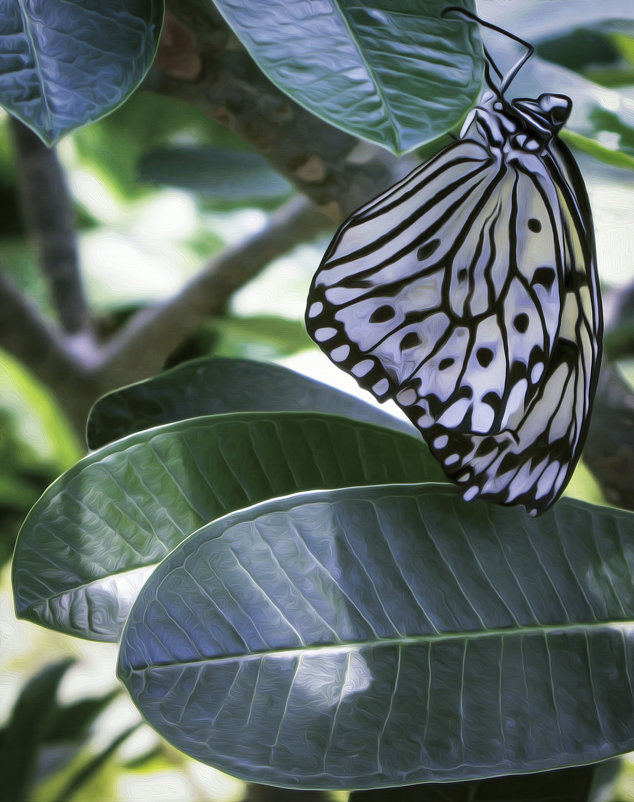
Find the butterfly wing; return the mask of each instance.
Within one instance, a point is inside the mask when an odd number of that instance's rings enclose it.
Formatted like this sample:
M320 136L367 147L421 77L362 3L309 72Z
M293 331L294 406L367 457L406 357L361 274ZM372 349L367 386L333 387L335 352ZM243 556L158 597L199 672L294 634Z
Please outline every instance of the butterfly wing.
M563 256L562 299L558 333L536 393L519 420L514 421L511 438L505 443L500 436L464 439L453 445L461 448L461 466L466 470L453 474L457 481L466 483L465 499L479 496L503 503L521 503L534 513L543 512L558 498L569 480L581 453L599 373L602 320L591 213L582 179L571 155L562 143L555 143L540 158L541 165L532 164L530 159L523 160L522 169L539 176L538 183L550 184L556 192L556 203L550 207L558 225L554 228L560 235L556 246Z
M575 420L574 431L564 433L568 453L567 466L576 462L585 417L596 357L591 349L595 315L579 286L570 293L565 287L569 267L587 278L593 264L576 192L570 188L567 168L553 179L552 166L533 154L514 161L501 160L476 136L465 136L356 213L339 229L311 285L306 316L307 330L329 357L381 400L393 397L421 432L451 478L465 483L465 498L479 495L503 503L522 503L541 512L563 489L564 456L542 456L543 447L551 445L560 420L570 413ZM558 406L554 397L559 392L565 400ZM579 328L580 311L588 324Z

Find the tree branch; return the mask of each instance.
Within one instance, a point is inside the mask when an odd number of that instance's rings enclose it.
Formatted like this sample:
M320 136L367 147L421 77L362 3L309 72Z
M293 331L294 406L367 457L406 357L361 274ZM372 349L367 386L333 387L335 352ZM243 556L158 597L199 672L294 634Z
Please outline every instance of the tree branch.
M31 237L38 246L40 264L48 282L53 303L58 313L61 325L66 332L73 333L87 329L89 320L88 309L83 291L76 245L74 212L63 172L54 148L48 149L36 135L20 121L12 117L11 125L19 168L19 179L25 223Z
M125 384L154 374L160 370L170 352L208 316L222 314L232 294L258 273L275 258L296 246L311 239L332 225L329 220L304 198L294 198L271 215L267 227L239 244L228 248L209 261L205 267L188 282L178 294L164 303L138 313L122 331L105 347L101 372L108 375L108 384Z
M154 67L144 85L146 89L191 102L248 142L300 191L308 197L336 223L384 189L406 172L409 165L377 147L359 144L358 140L326 123L295 103L268 80L235 37L211 3L202 4L197 0L172 0L169 4L167 34ZM169 41L178 43L174 53L170 50ZM188 73L183 64L191 65Z
M45 319L35 304L26 298L6 274L0 272L0 346L19 360L41 381L49 387L75 427L78 434L82 435L86 416L90 406L100 394L94 368L96 356L91 342L86 342L83 336L67 337L61 334L58 328Z

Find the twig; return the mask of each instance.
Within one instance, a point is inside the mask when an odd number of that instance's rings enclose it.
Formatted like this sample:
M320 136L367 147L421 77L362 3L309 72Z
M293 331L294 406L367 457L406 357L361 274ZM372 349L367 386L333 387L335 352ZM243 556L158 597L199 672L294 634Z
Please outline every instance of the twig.
M27 298L7 275L0 271L0 347L14 356L51 390L82 440L86 417L91 405L102 392L97 369L98 357L91 339L81 334L73 336L65 335L53 324L44 317L36 305Z
M63 373L74 368L75 358L67 351L67 344L57 328L46 320L34 303L28 299L7 275L0 271L0 307L2 311L0 318L0 347L12 354L30 368L42 381L52 386Z
M160 370L170 352L208 316L221 314L233 293L259 272L276 257L296 246L311 239L333 224L308 201L298 197L290 201L271 215L269 223L265 229L235 246L227 248L214 258L175 296L162 304L138 313L130 322L104 349L102 372L107 372L110 380L116 379L116 383L123 384L154 374Z
M71 334L87 329L89 318L80 275L76 243L74 214L64 175L55 150L47 148L31 130L17 119L11 117L11 124L19 168L20 185L25 222L30 235L39 248L40 264L49 284L52 300L63 329Z

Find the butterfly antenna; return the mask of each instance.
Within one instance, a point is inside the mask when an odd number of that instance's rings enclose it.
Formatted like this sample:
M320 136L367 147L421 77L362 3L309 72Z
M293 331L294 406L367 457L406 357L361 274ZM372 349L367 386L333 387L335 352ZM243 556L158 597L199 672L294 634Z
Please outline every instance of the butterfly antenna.
M526 62L534 53L534 47L529 43L515 35L489 22L482 19L475 14L461 7L455 6L448 6L441 11L440 16L444 17L452 13L460 15L482 26L500 34L518 43L526 48L526 52L513 67L504 77L492 58L486 48L483 47L485 56L488 62L499 77L501 82L497 90L500 96L504 94L510 84Z

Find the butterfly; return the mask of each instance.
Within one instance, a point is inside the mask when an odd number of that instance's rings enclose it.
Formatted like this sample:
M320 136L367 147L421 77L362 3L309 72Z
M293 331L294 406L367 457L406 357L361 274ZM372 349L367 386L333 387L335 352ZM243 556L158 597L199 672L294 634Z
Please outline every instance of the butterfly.
M530 44L462 9L450 7L444 13L455 11L522 44L528 50L505 78L484 48L487 91L467 118L458 139L352 215L338 230L311 283L305 317L308 333L332 360L379 400L394 399L418 429L448 477L460 486L466 502L478 497L501 505L522 504L531 515L541 514L560 497L580 457L597 383L601 353L602 318L591 210L579 167L557 134L568 119L573 104L566 95L546 93L536 98L507 99L505 94L512 79L534 51Z

